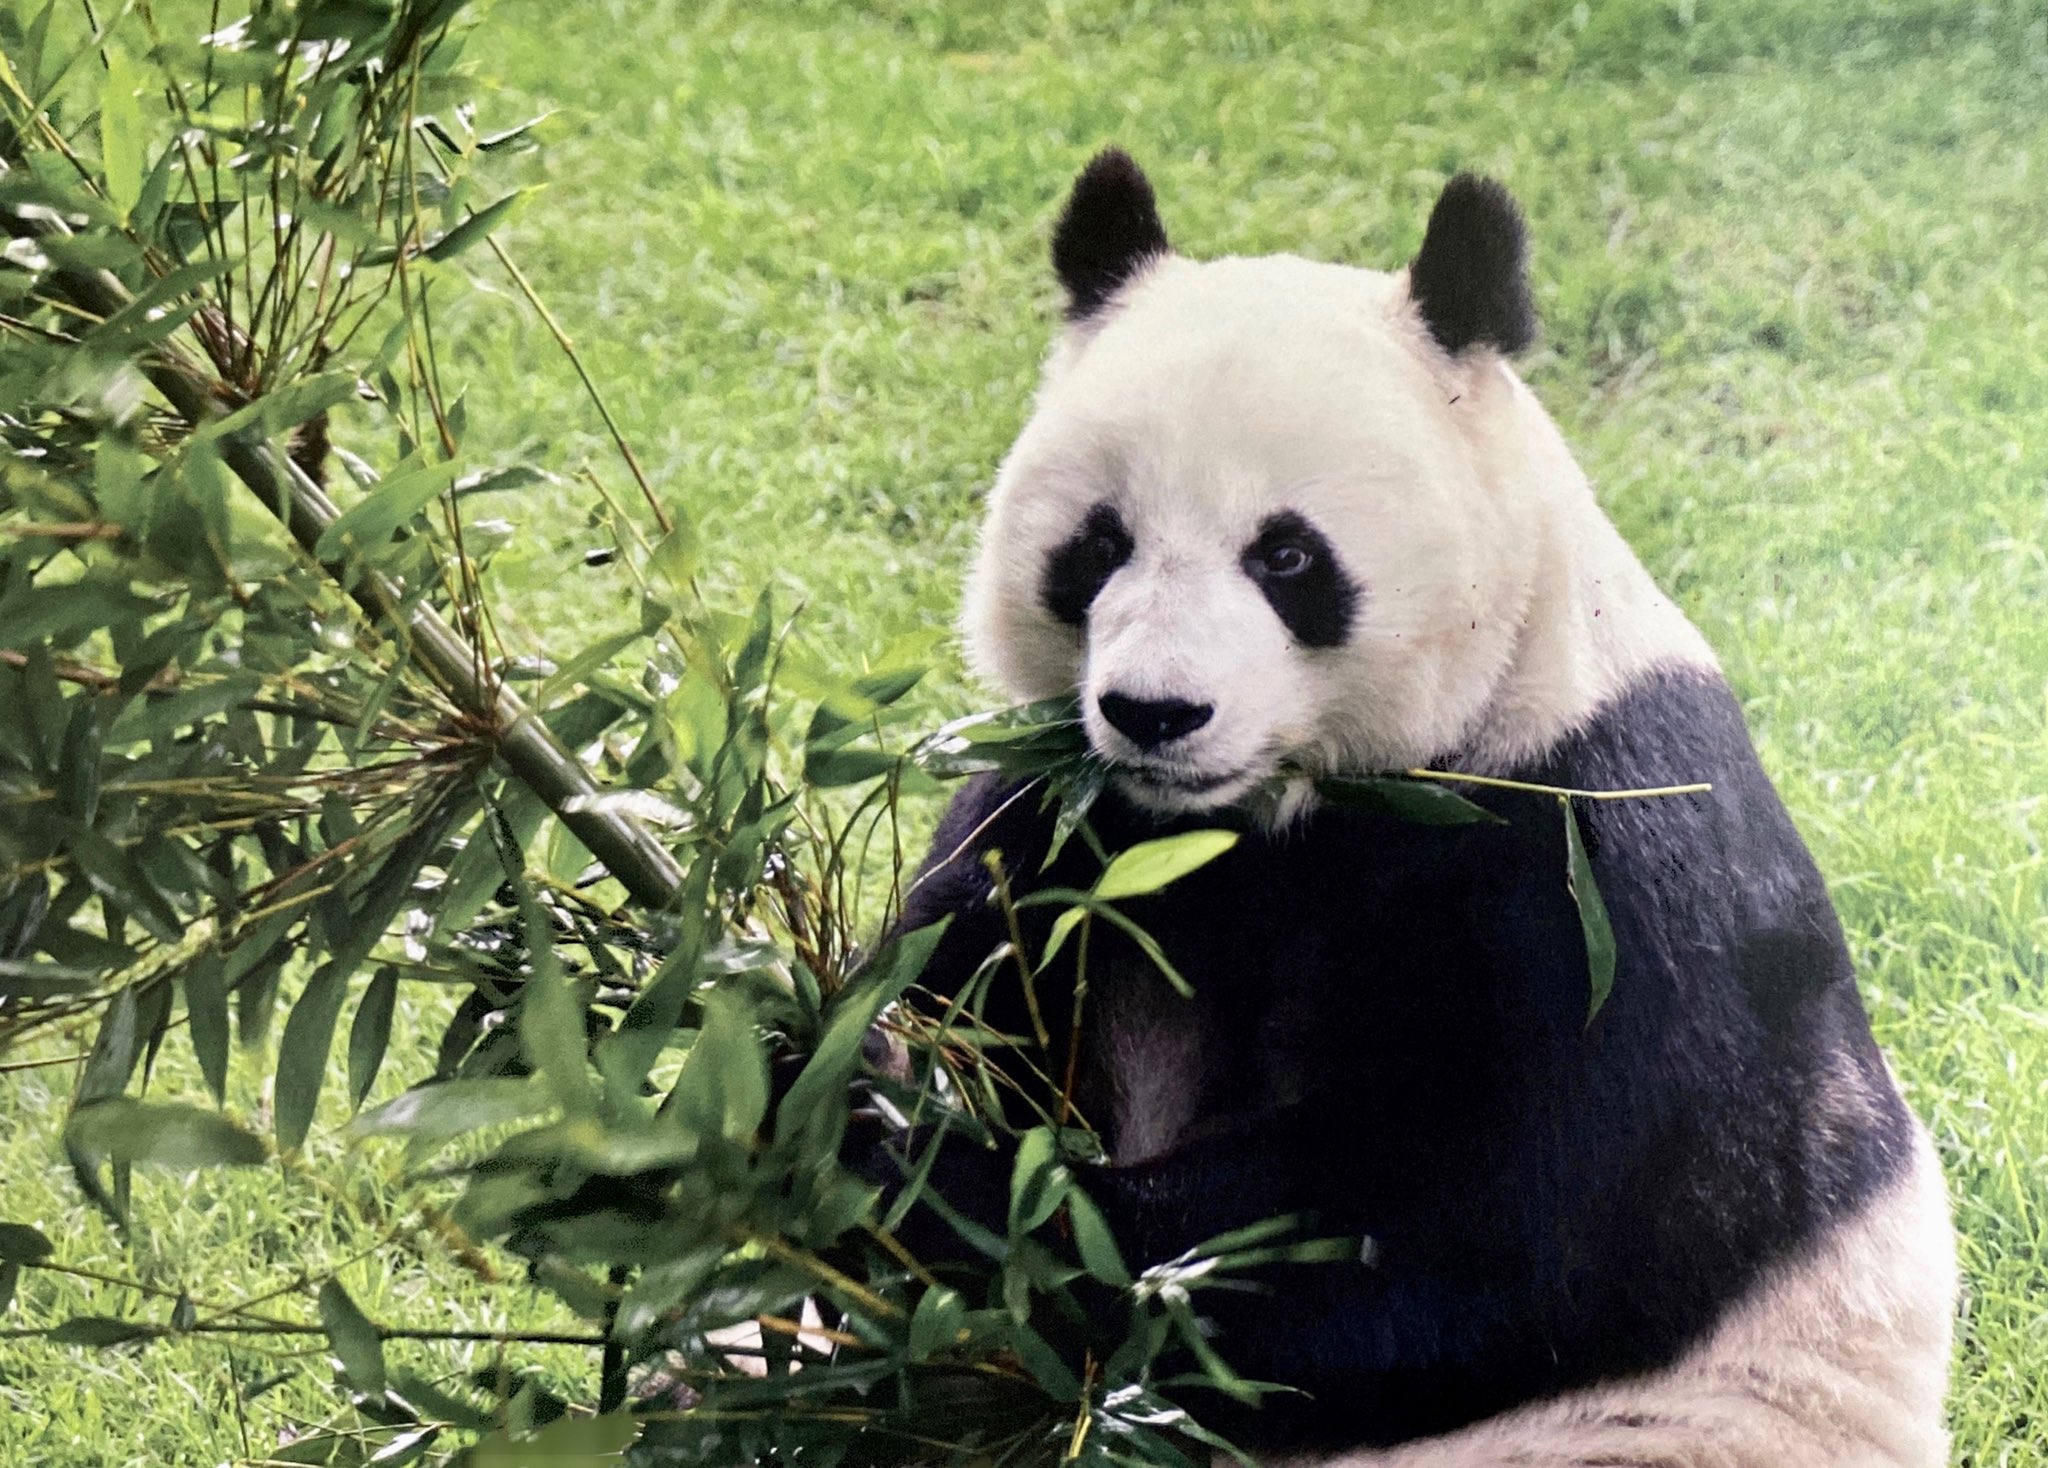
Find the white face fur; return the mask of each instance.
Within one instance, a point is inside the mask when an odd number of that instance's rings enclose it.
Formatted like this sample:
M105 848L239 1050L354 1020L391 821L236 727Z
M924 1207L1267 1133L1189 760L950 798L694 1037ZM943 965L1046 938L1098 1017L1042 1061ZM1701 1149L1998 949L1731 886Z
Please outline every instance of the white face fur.
M1034 412L997 476L963 618L978 669L1019 700L1078 693L1089 741L1133 800L1164 813L1233 803L1279 772L1383 772L1456 759L1468 770L1539 754L1632 670L1655 660L1711 661L1606 524L1549 419L1497 352L1481 344L1453 355L1435 341L1410 295L1409 272L1384 273L1283 257L1197 261L1157 254L1134 270L1111 303L1072 325L1052 354Z

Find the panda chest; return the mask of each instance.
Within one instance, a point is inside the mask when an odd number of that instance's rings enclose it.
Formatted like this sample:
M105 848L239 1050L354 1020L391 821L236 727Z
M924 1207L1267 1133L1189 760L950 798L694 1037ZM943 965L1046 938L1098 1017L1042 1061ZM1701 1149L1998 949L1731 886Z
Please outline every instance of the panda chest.
M1103 954L1091 967L1082 1011L1077 1100L1117 1166L1133 1166L1159 1158L1215 1129L1303 1099L1313 1065L1306 1043L1321 1030L1309 1016L1294 1014L1286 993L1258 982L1264 974L1231 971L1218 947L1183 943L1174 949L1174 963L1194 987L1192 995L1176 988L1151 960L1134 948Z

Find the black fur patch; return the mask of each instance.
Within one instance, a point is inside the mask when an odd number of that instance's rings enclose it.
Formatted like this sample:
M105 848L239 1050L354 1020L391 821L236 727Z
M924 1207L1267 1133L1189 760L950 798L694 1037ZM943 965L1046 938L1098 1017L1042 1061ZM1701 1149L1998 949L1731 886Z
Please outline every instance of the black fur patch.
M1171 1083L1192 1098L1193 1139L1142 1167L1090 1169L1084 1180L1134 1264L1151 1264L1220 1232L1288 1211L1314 1214L1313 1235L1366 1235L1374 1246L1362 1262L1273 1267L1261 1293L1209 1295L1224 1356L1245 1375L1304 1388L1235 1424L1204 1406L1201 1419L1247 1444L1391 1443L1447 1430L1534 1398L1670 1364L1772 1265L1855 1215L1907 1165L1911 1124L1872 1040L1824 885L1752 751L1737 702L1714 674L1675 669L1636 684L1550 757L1512 774L1541 783L1623 789L1708 779L1712 794L1583 805L1620 958L1611 997L1590 1026L1584 939L1564 882L1563 814L1552 796L1469 789L1507 824L1426 827L1368 812L1324 808L1301 829L1273 836L1226 812L1160 823L1107 794L1089 818L1110 849L1191 826L1240 825L1237 847L1158 894L1122 904L1193 983L1192 1001L1165 992L1142 954L1105 925L1091 943L1084 1020L1164 1003L1192 1005L1200 1039ZM1041 873L1052 821L1035 794L985 778L963 789L935 838L935 861L964 848L912 888L905 926L954 917L922 982L940 998L956 991L1008 935L982 857L999 849L1016 898L1042 886L1089 887L1100 862L1077 840ZM1073 1003L1072 945L1036 982L1036 1003L1057 1035ZM1003 1033L1032 1033L1021 985L997 983L983 1019ZM1113 1116L1116 1079L1083 1064L1081 1106L1090 1117ZM1054 908L1024 909L1024 942L1038 952ZM1088 1034L1082 1057L1119 1054L1111 1036Z
M1089 513L1079 530L1048 557L1040 587L1041 600L1054 617L1066 624L1078 626L1085 621L1090 605L1113 574L1129 560L1135 545L1118 511L1107 505L1096 505Z
M1462 173L1449 181L1432 211L1420 251L1410 266L1410 292L1435 341L1455 355L1478 343L1511 354L1526 348L1534 340L1537 322L1526 279L1526 235L1520 210L1498 182Z
M1150 260L1169 252L1170 245L1158 215L1153 190L1137 164L1123 151L1111 146L1096 155L1078 177L1054 232L1051 255L1055 270L1068 295L1066 318L1076 322L1094 314Z
M1346 574L1327 540L1303 517L1291 511L1270 516L1261 524L1258 536L1244 551L1240 563L1297 642L1310 649L1339 647L1348 637L1360 591ZM1302 558L1290 564L1290 551Z

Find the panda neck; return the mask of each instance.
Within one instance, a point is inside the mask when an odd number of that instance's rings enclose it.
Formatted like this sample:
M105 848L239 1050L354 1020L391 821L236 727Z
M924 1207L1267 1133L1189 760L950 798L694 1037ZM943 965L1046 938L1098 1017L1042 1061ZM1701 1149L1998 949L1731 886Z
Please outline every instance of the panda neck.
M1718 675L1718 665L1706 641L1654 582L1602 510L1546 415L1540 425L1538 466L1553 506L1536 544L1528 605L1503 676L1459 754L1477 773L1506 773L1538 760L1591 720L1609 702L1657 670L1689 665Z

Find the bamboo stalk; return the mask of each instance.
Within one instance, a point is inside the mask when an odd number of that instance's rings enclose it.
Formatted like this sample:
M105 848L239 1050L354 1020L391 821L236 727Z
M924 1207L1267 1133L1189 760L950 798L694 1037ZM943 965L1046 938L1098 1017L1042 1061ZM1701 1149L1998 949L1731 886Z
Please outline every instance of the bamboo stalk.
M445 696L485 731L506 768L544 803L643 907L661 911L674 905L682 890L683 872L673 856L640 822L597 801L604 789L513 691L481 670L472 648L429 606L407 602L400 588L378 570L323 560L322 569L354 598L374 623L409 644L411 655ZM324 490L277 448L250 431L227 436L220 444L222 459L267 510L278 516L308 557L340 513ZM179 415L194 429L225 414L227 406L210 374L166 344L141 363L146 376ZM50 283L76 307L103 321L130 303L131 297L120 281L105 271L72 269L53 272ZM5 219L9 233L47 232L44 220Z

